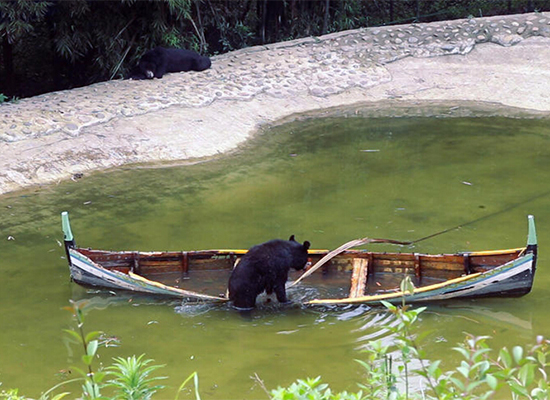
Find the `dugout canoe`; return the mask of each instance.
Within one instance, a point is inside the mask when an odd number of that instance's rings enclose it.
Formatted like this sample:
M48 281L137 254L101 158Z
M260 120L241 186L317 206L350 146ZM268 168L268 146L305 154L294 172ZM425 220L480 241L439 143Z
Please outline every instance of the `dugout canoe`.
M298 285L296 291L307 290L313 297L293 296L302 298L301 303L313 305L360 304L376 305L383 301L398 303L404 298L407 303L441 301L470 298L523 296L531 291L536 270L537 250L537 240L534 217L529 215L527 243L525 247L504 250L463 252L451 254L431 254L376 252L364 250L345 250L325 262L321 268ZM232 267L248 250L212 250L149 252L131 251L108 251L77 247L71 229L67 212L62 212L62 220L65 248L70 270L71 279L82 286L100 288L112 291L124 291L180 298L189 301L226 302L226 286ZM328 255L329 250L309 250L310 264L315 264ZM410 277L415 287L414 292L400 292L400 283L406 276ZM297 279L299 275L291 275L290 279Z

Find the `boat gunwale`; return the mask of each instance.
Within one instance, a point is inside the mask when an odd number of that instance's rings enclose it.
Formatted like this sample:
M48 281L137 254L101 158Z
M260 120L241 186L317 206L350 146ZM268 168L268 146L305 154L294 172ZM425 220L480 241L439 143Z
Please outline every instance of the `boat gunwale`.
M448 257L454 257L473 256L477 257L488 256L495 256L518 253L518 257L527 250L527 246L512 248L498 250L478 251L464 251L452 253L436 253L402 252L373 251L364 249L352 250L347 250L335 256L334 259L343 258L348 258L355 255L366 255L370 254L384 256L414 256L439 258ZM113 250L103 250L99 249L75 247L71 249L76 251L88 258L89 256L81 252L102 253L107 256L114 256L118 255L123 256L133 257L137 255L147 257L175 257L184 254L190 256L209 255L209 254L222 256L243 255L249 250L239 249L215 249L201 250L179 251L133 251L125 250L121 251ZM320 249L309 249L307 255L326 255L330 250Z
M142 285L148 285L161 290L165 293L159 293L152 290L138 290L130 288L119 288L122 290L127 290L132 292L154 294L165 295L169 295L180 298L193 298L203 300L207 300L219 302L225 302L229 299L216 296L208 295L183 289L168 285L163 284L160 282L151 280L131 271L125 272L114 269L109 269L104 267L79 251L79 248L71 248L69 251L70 256L75 258L102 273L109 275L126 283L134 286L140 289L146 289ZM79 266L73 265L73 268L83 269ZM74 277L71 278L78 282L79 280ZM86 281L82 283L87 285Z
M452 257L463 257L465 267L465 275L417 288L410 296L409 301L447 300L468 297L484 297L498 295L499 290L484 290L487 285L501 282L493 278L503 275L503 282L508 281L507 286L516 279L521 284L500 290L500 295L509 296L520 296L531 292L536 270L538 247L534 217L529 214L528 219L529 227L527 245L522 247L498 250L430 254L411 252L376 252L363 249L345 250L333 258L359 258L380 256L382 261L387 261L383 257L395 257L396 261L409 262L408 257L413 257L415 262L414 269L419 268L419 260L423 257L429 260L449 258L447 268L441 270L452 271L451 265L457 263ZM135 292L188 298L214 300L218 301L227 299L189 291L155 281L135 273L133 266L125 266L104 267L101 262L131 259L135 262L150 257L178 257L209 256L214 260L216 256L234 259L245 254L248 250L236 249L182 251L160 251L152 252L99 250L77 247L71 231L67 212L62 212L62 221L66 253L69 262L71 277L77 283L99 287L127 290ZM352 297L337 299L316 299L305 302L306 305L321 304L347 304L354 303L373 304L389 298L391 300L407 298L406 293L398 291L365 296ZM497 257L506 255L514 257L493 266L495 260L479 263L480 272L470 269L469 264L472 257ZM323 256L328 250L308 250L309 255ZM75 271L90 275L89 281L80 280ZM462 289L454 287L451 291L439 293L442 289L463 283ZM92 271L73 263L73 258L88 266ZM94 280L109 283L104 285L93 284ZM397 265L394 269L411 267L409 265ZM108 259L96 261L94 255ZM463 284L473 282L474 286L468 288ZM435 292L426 298L421 294ZM94 274L92 270L97 270L101 274ZM460 290L464 293L456 295ZM415 298L419 293L421 298ZM110 276L113 281L106 278ZM173 260L163 260L169 262Z
M457 278L446 280L442 282L416 288L410 294L399 290L395 292L361 296L353 298L325 299L314 299L305 303L309 305L353 304L360 303L364 304L379 303L382 301L405 300L406 303L411 301L415 295L428 293L432 291L443 289L458 284L469 284L471 280L480 282L504 271L513 269L529 261L535 261L535 254L531 252L527 252L523 251L515 258L503 264L494 267L483 272L474 273L461 276ZM480 252L476 255L487 255L484 253L490 253L490 255L501 254L497 249L496 251ZM527 250L527 247L517 249L518 251ZM428 299L420 299L420 301L430 301L429 297Z

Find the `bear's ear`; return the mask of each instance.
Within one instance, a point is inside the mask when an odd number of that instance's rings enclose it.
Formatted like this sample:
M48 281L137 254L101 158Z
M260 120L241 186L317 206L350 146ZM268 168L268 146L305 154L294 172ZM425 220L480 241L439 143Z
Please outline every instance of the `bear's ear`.
M304 250L308 250L310 247L310 243L309 241L305 241L303 244L303 247L306 249Z
M289 239L289 241L295 241L295 235L291 235Z

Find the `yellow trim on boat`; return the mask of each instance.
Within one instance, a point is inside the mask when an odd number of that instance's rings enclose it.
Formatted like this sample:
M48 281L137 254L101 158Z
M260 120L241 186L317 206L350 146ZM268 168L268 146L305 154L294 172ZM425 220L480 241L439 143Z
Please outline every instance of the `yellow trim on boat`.
M249 250L241 249L210 249L212 250L207 250L205 251L209 251L221 253L226 253L231 254L229 253L238 254L244 254ZM198 250L195 252L203 252L202 250Z
M156 281L153 281L129 271L128 274L131 278L158 288L171 291L171 292L175 292L185 297L195 297L203 299L222 301L228 301L228 299L220 297L207 295L181 289L176 287L168 286Z
M519 247L521 248L517 248L502 250L483 251L469 252L471 253L466 253L470 255L471 256L486 256L503 254L516 252L523 251L527 248L525 247Z
M309 304L326 304L357 303L390 299L398 297L407 296L401 291L397 292L352 298L334 299L318 299L307 302ZM413 294L416 294L438 289L457 283L463 282L479 276L482 273L476 273L453 279L443 282L419 288L415 288Z
M249 251L248 250L242 249L217 249L215 250L208 250L211 251L215 251L221 253L245 254ZM329 252L329 250L319 249L309 249L307 254L313 255L324 254Z
M316 255L325 254L329 252L329 250L325 249L326 250L320 249L309 249L308 252L308 254L312 255Z

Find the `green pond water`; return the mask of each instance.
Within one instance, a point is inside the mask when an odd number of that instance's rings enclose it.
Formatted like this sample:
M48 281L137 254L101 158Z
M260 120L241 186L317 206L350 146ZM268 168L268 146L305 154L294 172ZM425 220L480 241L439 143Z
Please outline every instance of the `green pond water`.
M352 239L365 236L412 240L480 218L477 222L404 249L377 245L376 250L435 252L499 249L524 246L527 238L527 214L535 214L541 250L533 293L518 299L493 299L432 305L422 315L416 329L428 333L422 344L429 357L450 365L459 358L450 349L468 333L492 336L494 347L532 343L537 334L549 335L550 269L546 248L550 238L550 124L545 119L479 118L331 118L294 122L264 132L237 153L208 162L189 166L159 169L130 169L94 174L83 179L0 197L0 380L2 388L17 387L26 395L34 396L64 379L74 377L70 366L79 364L80 348L64 340L63 330L74 326L71 315L62 309L72 299L80 301L86 312L85 329L102 330L120 345L100 349L100 361L107 363L113 356L145 355L162 364L167 386L156 398L173 398L180 383L193 371L198 371L202 399L266 398L264 392L249 376L257 373L268 388L289 384L297 378L321 376L337 390L356 390L363 370L355 361L368 340L379 338L391 339L383 324L391 320L383 309L366 307L318 308L282 307L274 303L261 305L248 320L227 306L185 305L181 302L90 292L71 283L63 251L59 212L69 210L77 243L81 246L119 250L184 250L211 248L245 248L273 238L286 238L294 233L299 241L309 240L314 248L334 248ZM296 302L304 295L299 287L289 293Z

